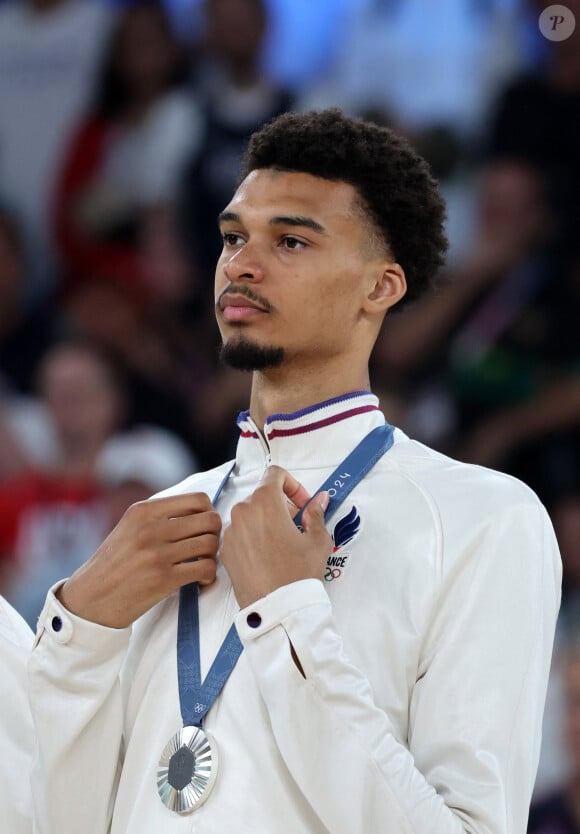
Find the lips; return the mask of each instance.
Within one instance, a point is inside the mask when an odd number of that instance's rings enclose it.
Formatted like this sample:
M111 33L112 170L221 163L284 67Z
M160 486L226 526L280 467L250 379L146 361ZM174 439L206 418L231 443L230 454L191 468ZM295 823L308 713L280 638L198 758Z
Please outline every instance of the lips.
M265 308L256 302L241 294L230 294L226 293L220 299L219 306L223 314L224 321L228 322L239 321L243 321L261 316L268 312Z

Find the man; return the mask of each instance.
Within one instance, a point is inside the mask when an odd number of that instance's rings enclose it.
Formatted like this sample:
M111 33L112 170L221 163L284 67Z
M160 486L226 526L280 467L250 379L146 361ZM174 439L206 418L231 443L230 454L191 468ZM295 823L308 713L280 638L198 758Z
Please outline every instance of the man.
M134 505L90 561L50 595L41 618L31 669L31 694L41 753L34 780L38 831L128 834L181 832L255 834L413 834L465 832L523 834L538 755L541 719L559 595L560 563L552 530L542 506L526 486L505 475L451 461L387 426L369 389L367 362L386 310L423 290L443 258L443 207L425 163L391 131L330 112L281 116L252 137L239 187L220 218L224 248L216 269L216 310L226 362L254 371L249 411L239 417L241 434L235 463L193 477L151 501ZM323 514L344 499L325 527Z
M33 730L27 695L27 683L26 666L33 640L32 632L17 612L0 595L0 748L2 752L0 759L0 829L11 834L32 834L32 803L29 777L33 751Z

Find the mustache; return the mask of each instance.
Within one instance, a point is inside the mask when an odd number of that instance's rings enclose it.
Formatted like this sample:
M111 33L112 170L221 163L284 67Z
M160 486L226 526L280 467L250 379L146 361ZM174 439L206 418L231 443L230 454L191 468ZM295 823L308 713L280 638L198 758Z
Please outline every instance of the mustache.
M245 297L262 307L266 312L272 312L274 308L273 307L268 300L256 293L250 288L245 285L238 286L230 285L221 292L216 304L219 307L221 300L225 295L240 295Z

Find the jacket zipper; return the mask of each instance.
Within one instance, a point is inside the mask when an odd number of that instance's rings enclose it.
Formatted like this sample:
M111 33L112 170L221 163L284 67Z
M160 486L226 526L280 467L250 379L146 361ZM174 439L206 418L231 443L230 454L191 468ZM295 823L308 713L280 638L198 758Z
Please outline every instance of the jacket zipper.
M266 437L249 416L248 421L257 435L263 451L265 458L264 469L264 473L271 464L271 460L272 460L270 447L268 441Z

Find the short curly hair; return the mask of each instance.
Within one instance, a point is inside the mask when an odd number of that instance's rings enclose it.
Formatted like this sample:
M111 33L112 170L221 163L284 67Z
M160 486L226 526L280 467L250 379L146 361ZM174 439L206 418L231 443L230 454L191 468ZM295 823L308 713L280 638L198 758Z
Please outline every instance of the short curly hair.
M427 163L406 140L388 128L362 119L349 117L336 107L327 110L302 113L285 113L275 118L252 135L242 162L240 182L253 170L267 168L285 171L308 173L325 179L349 183L357 190L363 210L372 223L374 235L387 247L405 272L407 283L406 301L414 300L433 284L436 274L444 262L448 242L444 232L445 206Z

